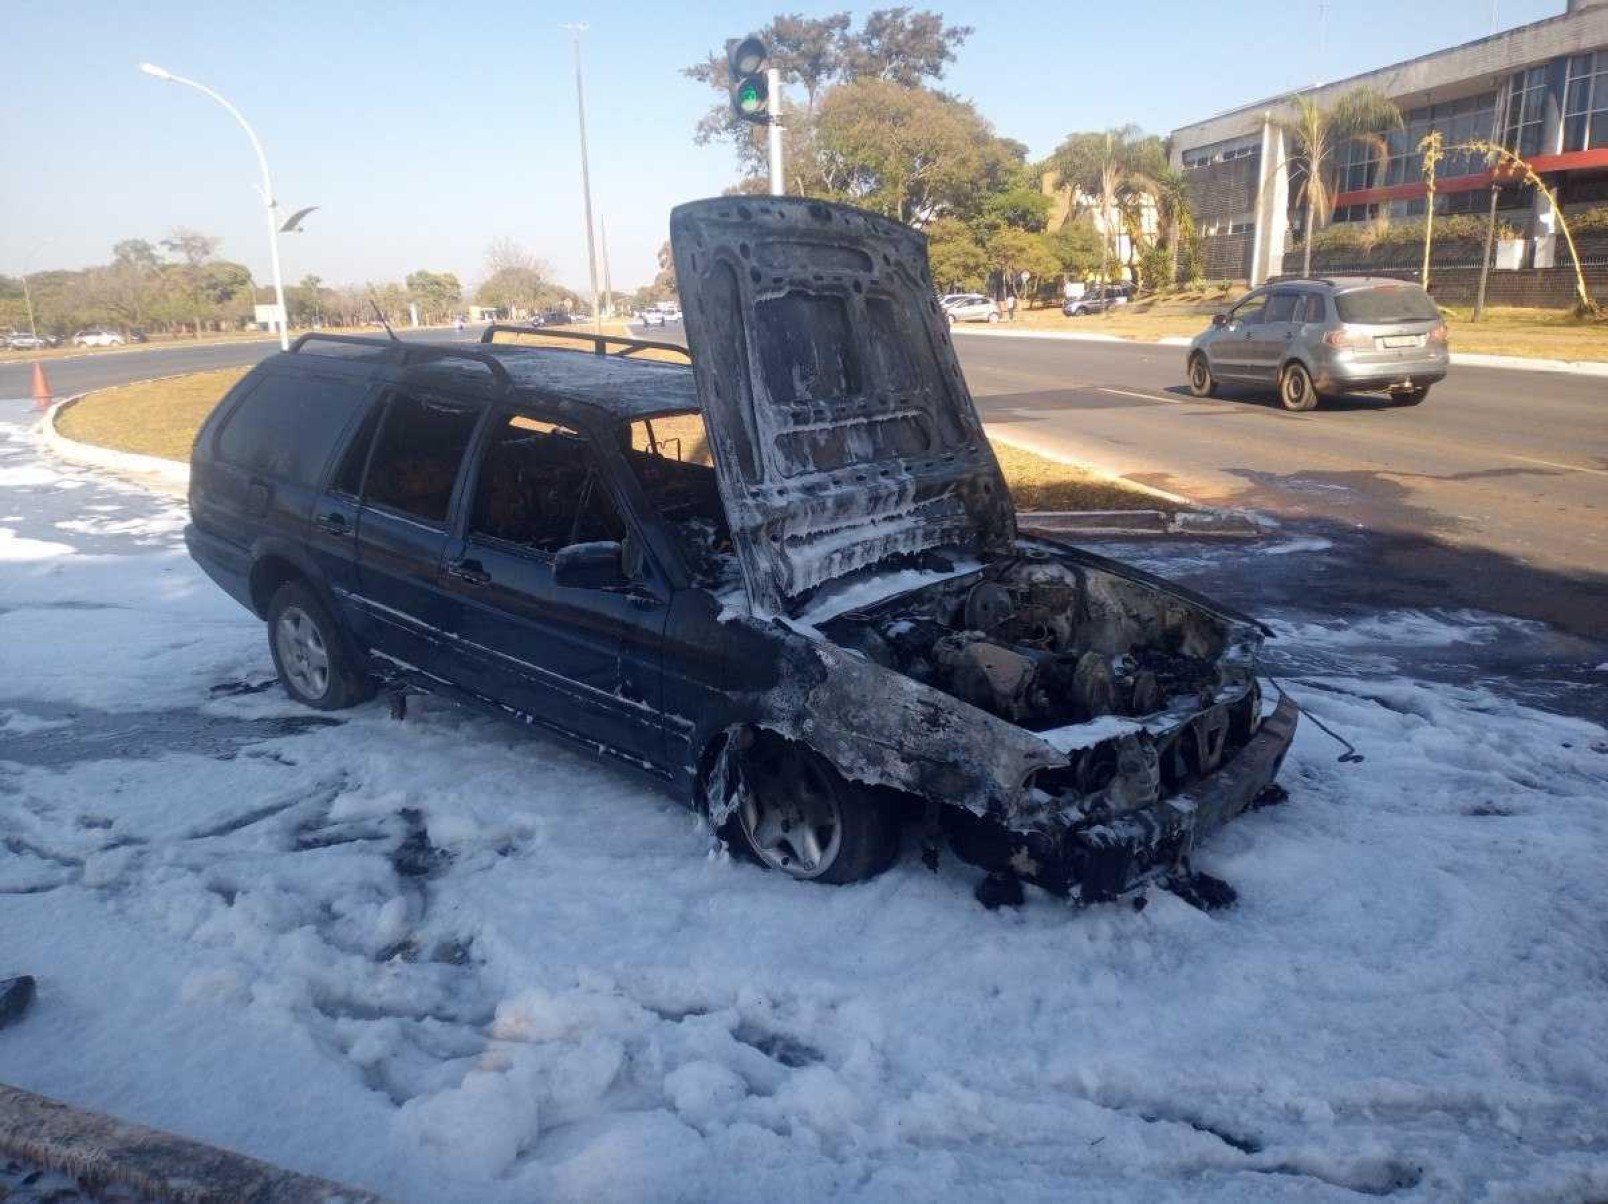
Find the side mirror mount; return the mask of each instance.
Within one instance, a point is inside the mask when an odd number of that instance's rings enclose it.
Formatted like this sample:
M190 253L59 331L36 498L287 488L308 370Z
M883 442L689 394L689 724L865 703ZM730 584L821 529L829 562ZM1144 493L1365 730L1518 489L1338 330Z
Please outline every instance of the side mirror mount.
M1212 326L1220 328L1228 325L1229 319L1227 313L1218 313L1213 315L1212 320Z
M559 549L554 558L553 577L555 585L568 588L603 589L624 587L628 581L624 568L622 543L611 541L572 544Z

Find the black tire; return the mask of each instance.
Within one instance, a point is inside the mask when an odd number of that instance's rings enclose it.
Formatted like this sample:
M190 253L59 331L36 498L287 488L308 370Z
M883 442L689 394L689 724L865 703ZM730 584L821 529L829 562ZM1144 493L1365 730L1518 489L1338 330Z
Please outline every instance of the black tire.
M314 591L302 580L291 580L278 587L268 607L267 626L271 654L281 685L292 700L318 710L340 710L362 703L374 695L377 683L366 673L352 647L350 639Z
M1196 397L1203 398L1215 396L1218 388L1217 382L1211 371L1205 354L1197 351L1190 359L1188 367L1188 382L1191 394Z
M757 864L804 881L834 885L864 881L884 871L898 853L899 829L897 816L875 795L844 780L826 760L806 746L761 732L740 755L740 802L721 834L736 851ZM823 806L832 813L832 827L801 823L810 809L818 816ZM809 833L803 842L797 838L798 832Z
M1318 405L1320 398L1306 367L1298 362L1292 362L1284 368L1279 381L1279 399L1284 409L1293 412L1304 412L1312 410Z
M1391 393L1391 401L1398 406L1415 406L1423 402L1427 397L1431 386L1425 385L1405 390L1396 391Z

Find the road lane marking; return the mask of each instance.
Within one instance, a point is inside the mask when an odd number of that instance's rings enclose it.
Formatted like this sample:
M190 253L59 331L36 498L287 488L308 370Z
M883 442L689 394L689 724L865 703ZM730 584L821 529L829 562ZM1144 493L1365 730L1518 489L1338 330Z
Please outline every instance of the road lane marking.
M1499 456L1518 461L1569 471L1581 472L1601 476L1608 476L1608 470L1598 469L1585 466L1556 462L1512 453L1498 452Z
M1156 395L1109 387L1097 386L1095 391L1133 398L1160 401L1170 404L1183 404L1183 399L1167 396Z

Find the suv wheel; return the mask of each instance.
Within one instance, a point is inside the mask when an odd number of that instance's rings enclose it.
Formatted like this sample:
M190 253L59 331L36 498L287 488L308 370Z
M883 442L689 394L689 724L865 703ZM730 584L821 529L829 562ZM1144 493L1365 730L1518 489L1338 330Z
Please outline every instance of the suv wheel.
M1301 363L1295 362L1286 366L1280 378L1279 397L1284 409L1294 412L1303 412L1312 410L1318 405L1319 397L1308 371Z
M1189 387L1193 396L1202 398L1214 396L1217 391L1217 383L1211 371L1205 354L1198 352L1190 358L1188 374Z
M819 755L801 745L762 732L741 756L742 796L729 826L729 835L738 848L760 864L798 879L830 884L844 884L869 879L888 867L897 852L898 830L895 816L867 792L854 789Z
M1420 404L1427 397L1430 387L1426 385L1392 392L1390 396L1394 404L1400 406L1412 406Z
M360 668L343 631L312 589L302 582L292 580L279 587L270 603L267 621L271 654L281 683L292 700L322 711L344 709L366 700L374 694L374 684Z

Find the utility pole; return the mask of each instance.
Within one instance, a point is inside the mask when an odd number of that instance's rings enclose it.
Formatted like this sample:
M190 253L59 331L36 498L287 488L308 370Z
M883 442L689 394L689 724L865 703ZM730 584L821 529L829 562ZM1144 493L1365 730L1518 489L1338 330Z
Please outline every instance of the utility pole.
M584 24L575 23L562 26L572 32L580 139L581 165L586 231L587 257L593 303L594 328L601 333L601 298L599 290L591 195L590 188L581 58L581 37L588 27Z
M1475 323L1483 321L1488 281L1494 247L1499 196L1501 185L1494 172L1497 162L1494 156L1488 156L1488 162L1493 171L1490 193L1487 227L1475 301L1470 320ZM1491 142L1498 145L1504 135L1509 87L1504 81L1499 81L1493 106Z
M781 80L779 68L772 67L767 70L767 83L770 102L768 129L768 148L770 184L770 193L774 196L785 195L785 183L781 115Z
M606 221L599 217L599 229L602 255L603 277L603 288L609 310L609 317L614 318L614 296L612 288L606 230Z

